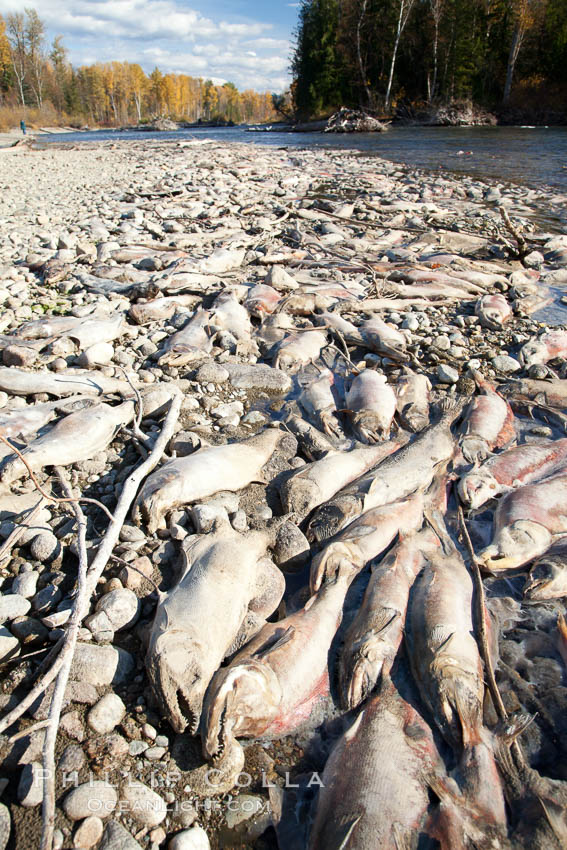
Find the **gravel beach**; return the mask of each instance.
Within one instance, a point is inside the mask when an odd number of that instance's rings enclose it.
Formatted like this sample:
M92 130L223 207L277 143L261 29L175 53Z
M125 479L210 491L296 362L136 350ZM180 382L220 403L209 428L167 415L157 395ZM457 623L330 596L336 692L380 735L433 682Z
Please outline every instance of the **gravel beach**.
M462 847L559 847L561 829L527 806L539 798L555 811L567 803L567 631L561 627L567 593L565 552L555 554L554 590L539 592L531 569L558 546L567 526L551 495L532 494L531 513L514 502L514 516L543 528L540 549L500 544L504 499L567 475L561 454L542 460L541 475L523 467L482 502L467 477L512 450L538 445L561 452L566 431L567 337L563 292L567 283L567 236L548 228L567 200L554 192L425 172L354 152L189 141L152 141L0 149L0 677L0 847L39 848L43 821L44 847L114 849L366 847L363 822L382 836L370 801L352 828L360 843L343 844L319 825L343 768L327 756L373 692L411 704L433 740L462 827ZM345 657L381 567L418 534L445 534L433 518L441 514L464 577L462 626L435 622L432 634L472 633L480 691L475 729L499 771L478 774L508 800L506 813L492 821L463 769L467 727L458 705L448 721L439 709L424 661L432 641L419 644L437 607L424 590L431 554L409 580L390 658L353 700ZM446 848L449 801L431 778L422 812L406 834ZM282 691L231 699L253 665L267 665L279 651L296 660L271 664ZM525 762L512 764L503 722L521 727L520 714L535 718L518 738ZM454 482L483 575L484 605L459 518ZM381 480L381 466L392 495L378 499L376 483L356 489L362 475ZM42 689L38 686L59 655L69 659ZM219 774L212 790L203 779L208 764ZM500 705L485 670L493 665ZM321 776L328 794L315 794ZM35 686L37 698L21 705Z

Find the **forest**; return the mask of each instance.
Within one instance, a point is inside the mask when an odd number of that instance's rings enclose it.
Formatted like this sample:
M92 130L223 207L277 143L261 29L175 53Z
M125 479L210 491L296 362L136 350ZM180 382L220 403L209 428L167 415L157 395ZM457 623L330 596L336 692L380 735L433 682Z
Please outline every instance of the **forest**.
M467 101L489 110L503 120L554 123L564 123L567 115L567 0L301 0L292 64L292 95L297 114L306 119L330 113L339 106L370 109L386 115L415 115L439 105Z
M61 35L56 37L49 46L46 41L45 26L36 10L27 8L24 13L7 14L5 20L0 14L0 129L8 129L24 118L32 125L124 126L153 120L159 117L188 122L206 121L217 122L263 122L275 119L271 94L247 90L241 92L230 82L220 85L184 74L162 73L157 67L148 75L139 64L119 61L72 67Z

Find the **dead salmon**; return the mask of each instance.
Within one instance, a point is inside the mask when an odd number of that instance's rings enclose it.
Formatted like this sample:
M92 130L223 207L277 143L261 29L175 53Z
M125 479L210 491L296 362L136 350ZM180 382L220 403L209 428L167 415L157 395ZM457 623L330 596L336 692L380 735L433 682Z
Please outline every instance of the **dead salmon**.
M216 673L207 694L203 718L202 736L204 753L209 758L225 760L229 751L239 748L236 737L266 737L277 738L295 731L307 723L315 706L329 695L329 649L341 621L344 599L355 571L345 566L337 576L308 601L305 607L276 623L268 623L232 661L230 665ZM230 756L231 763L239 760Z
M419 712L400 695L388 678L376 696L371 699L333 749L324 770L309 845L310 850L398 850L417 847L428 811L430 782L444 776L445 771L430 728Z
M531 568L523 589L524 598L533 601L543 601L553 599L559 599L567 596L567 540L560 539L549 548L549 549Z
M408 627L406 632L412 668L421 693L443 735L456 752L479 741L482 727L482 711L484 696L484 679L483 668L473 630L473 584L471 576L457 550L445 534L443 541L444 549L428 556L428 562L412 588L408 613Z
M172 589L160 596L150 634L146 659L146 669L162 711L177 732L181 732L188 726L191 734L195 734L199 724L204 695L211 679L225 656L232 653L261 628L266 618L277 608L285 588L285 580L275 565L265 557L269 537L266 533L254 531L242 535L234 531L226 522L207 535L193 535L182 541L180 578Z
M419 532L401 539L394 549L374 567L360 608L353 622L346 633L340 659L339 671L340 695L342 705L345 710L353 709L368 697L382 677L389 675L403 638L406 614L410 590L416 577L425 564L426 553L429 548L439 546L437 535L428 527Z
M567 474L561 474L537 483L525 486L508 494L498 505L494 518L492 543L479 554L486 570L494 572L519 568L545 553L551 545L555 536L567 533Z
M167 462L147 478L136 500L133 510L133 519L139 524L145 522L151 533L164 526L166 514L176 507L192 503L221 491L237 491L254 481L262 480L262 470L285 433L276 429L269 428L242 442L202 448L188 456L174 459Z
M370 369L365 369L355 377L346 395L346 405L352 428L357 438L364 443L375 443L388 438L396 409L397 401L394 390L387 382L386 376Z
M507 450L489 459L460 478L458 487L460 498L468 508L477 509L490 499L509 492L520 487L540 480L565 470L567 466L567 438L557 440L550 440L535 444L523 444Z
M474 463L485 460L493 449L502 447L515 440L514 415L512 410L504 398L494 390L491 384L479 373L475 371L474 376L481 390L481 394L474 398L464 418L463 433L461 440L461 450L463 455L468 462Z
M299 469L280 486L280 498L285 511L296 515L299 520L303 519L315 508L325 503L343 487L391 454L401 446L401 442L392 441L372 446L367 446L349 451L332 451L313 463Z
M448 403L439 421L418 434L412 441L384 460L376 469L369 472L338 493L316 511L308 529L308 537L321 543L336 534L357 517L369 510L405 498L420 488L425 488L431 484L438 466L452 457L455 451L455 443L451 430L451 424L461 412L461 402Z
M430 424L430 413L429 408L431 384L426 375L412 372L408 368L399 379L396 388L398 417L403 427L413 432L419 432Z

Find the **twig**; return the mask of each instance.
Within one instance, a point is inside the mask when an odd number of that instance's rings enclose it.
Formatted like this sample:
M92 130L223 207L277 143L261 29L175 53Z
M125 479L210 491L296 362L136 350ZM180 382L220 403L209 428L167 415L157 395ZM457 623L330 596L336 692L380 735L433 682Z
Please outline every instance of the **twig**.
M50 705L47 730L44 741L43 752L44 783L43 790L41 850L52 850L55 815L56 788L55 783L55 749L62 707L84 609L88 601L87 575L88 567L88 560L86 544L87 522L78 500L73 497L71 488L61 467L55 467L68 501L72 503L78 526L78 539L79 561L76 596L64 643L59 656L60 667Z
M46 719L30 726L9 737L9 742L14 743L23 738L30 736L36 732L44 728L50 724L50 720Z
M499 208L500 215L508 231L512 236L516 242L518 256L521 262L524 258L529 252L529 247L524 236L512 223L505 207L501 206Z
M27 528L29 528L31 523L35 518L45 503L45 498L42 494L42 498L38 501L29 514L21 523L17 525L5 541L0 548L0 562L6 558L17 541L22 535Z
M507 721L509 716L502 699L496 680L488 643L488 637L486 627L486 604L484 588L477 558L468 531L462 507L457 496L459 522L471 565L478 603L477 619L481 654L484 664L488 686L496 712L500 720ZM525 765L524 757L518 741L514 741L511 745L517 760L520 764Z
M77 607L79 623L87 613L89 600L117 542L120 531L141 482L158 464L173 433L180 412L182 396L178 390L172 398L170 407L161 432L149 456L131 474L124 484L113 518L99 547L95 558L87 574L87 591L84 597L85 602L81 606L81 611ZM67 631L65 637L51 650L54 654L61 648L51 666L18 705L0 720L0 733L4 731L23 715L33 703L49 686L56 677L63 666L68 637ZM75 503L76 499L69 499Z
M135 395L137 404L137 412L134 421L134 433L137 439L139 439L147 447L148 438L141 430L141 423L143 416L143 399L137 387L136 388L126 370L122 366L117 366L122 372L126 381L130 386Z
M0 434L0 441L4 442L19 458L23 463L27 469L33 483L42 496L49 501L57 503L67 503L76 501L75 499L56 497L48 494L39 483L25 457L10 441ZM102 503L95 499L81 497L79 501L96 505L100 509L105 513L108 518L112 520L112 515L106 507Z

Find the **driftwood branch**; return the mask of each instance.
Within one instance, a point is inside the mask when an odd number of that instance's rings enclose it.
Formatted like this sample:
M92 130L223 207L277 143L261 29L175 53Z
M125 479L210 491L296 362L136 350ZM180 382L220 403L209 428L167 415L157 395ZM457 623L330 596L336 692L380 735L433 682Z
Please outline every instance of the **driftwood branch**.
M65 642L58 659L61 663L57 677L49 711L49 723L44 741L43 752L44 785L43 790L41 850L52 850L55 816L56 792L55 769L55 749L62 707L82 618L82 613L88 601L87 592L87 582L88 560L86 542L87 522L78 500L73 495L69 484L61 468L55 468L67 498L71 502L78 525L78 552L79 560L76 595L73 610L65 637Z

